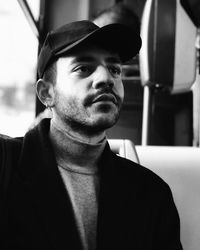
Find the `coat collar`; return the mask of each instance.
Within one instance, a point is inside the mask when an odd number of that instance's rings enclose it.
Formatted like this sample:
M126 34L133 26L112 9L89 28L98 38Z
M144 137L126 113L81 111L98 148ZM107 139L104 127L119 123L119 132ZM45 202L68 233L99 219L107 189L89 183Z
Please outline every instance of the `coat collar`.
M78 233L70 200L63 183L59 172L52 147L48 136L50 123L49 119L45 119L36 127L25 135L23 141L19 172L26 186L29 190L33 205L41 222L41 227L43 227L49 237L49 239L56 249L81 249L81 245ZM107 144L101 158L100 167L100 183L99 206L97 236L97 243L101 250L106 245L108 240L115 241L116 233L118 231L117 222L121 205L119 202L123 195L119 182L121 173L117 169L119 164L115 154L111 152L109 145ZM116 226L112 224L116 222Z

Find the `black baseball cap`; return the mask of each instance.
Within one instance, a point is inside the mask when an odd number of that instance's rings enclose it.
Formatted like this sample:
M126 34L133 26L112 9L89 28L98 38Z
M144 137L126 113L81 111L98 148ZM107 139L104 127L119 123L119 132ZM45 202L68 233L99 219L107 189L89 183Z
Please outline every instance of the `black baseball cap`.
M59 57L63 56L70 50L76 46L84 42L88 42L96 44L114 51L119 54L119 56L122 62L128 61L136 55L139 51L141 47L141 41L140 34L129 27L125 25L117 23L110 24L102 27L97 26L93 22L86 20L69 23L59 28L48 33L44 43L40 51L38 62L38 74L41 79L47 67L54 61Z

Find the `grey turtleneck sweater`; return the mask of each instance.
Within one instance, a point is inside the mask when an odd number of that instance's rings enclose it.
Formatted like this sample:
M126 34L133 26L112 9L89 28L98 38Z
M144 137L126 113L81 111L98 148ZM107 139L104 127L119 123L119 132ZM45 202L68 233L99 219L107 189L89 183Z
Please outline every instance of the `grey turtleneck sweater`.
M59 170L65 186L71 200L71 203L73 208L78 230L79 231L82 244L84 250L94 250L96 247L96 234L97 226L98 204L99 183L98 162L106 143L106 138L97 143L87 143L71 136L69 132L63 130L52 122L51 123L50 136L55 152Z

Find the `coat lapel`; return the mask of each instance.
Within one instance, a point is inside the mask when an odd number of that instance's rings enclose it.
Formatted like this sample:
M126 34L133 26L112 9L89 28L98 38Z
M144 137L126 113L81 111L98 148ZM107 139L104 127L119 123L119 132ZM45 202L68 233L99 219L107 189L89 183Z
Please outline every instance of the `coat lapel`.
M20 172L26 186L29 190L31 200L42 227L48 236L49 240L54 246L57 249L81 249L80 240L76 226L73 212L69 197L62 181L50 143L48 136L49 126L49 121L45 120L35 129L27 133L24 139L22 150L22 155L20 161Z
M127 249L125 250L133 249L133 245L137 246L136 249L140 249L140 237L138 237L138 232L143 232L143 224L139 223L141 218L138 216L145 207L140 198L140 190L142 190L142 186L139 182L137 175L127 175L128 166L127 162L123 161L110 151L109 145L107 145L102 158L101 167L101 178L99 202L98 227L97 230L97 250L118 249ZM133 163L130 168L134 168Z
M120 235L118 235L119 229L119 214L121 203L121 192L119 186L118 177L115 172L115 155L111 152L108 143L105 148L103 155L101 163L101 172L100 170L101 176L99 202L99 206L97 236L97 250L112 249L121 249L115 247L113 243L117 243Z

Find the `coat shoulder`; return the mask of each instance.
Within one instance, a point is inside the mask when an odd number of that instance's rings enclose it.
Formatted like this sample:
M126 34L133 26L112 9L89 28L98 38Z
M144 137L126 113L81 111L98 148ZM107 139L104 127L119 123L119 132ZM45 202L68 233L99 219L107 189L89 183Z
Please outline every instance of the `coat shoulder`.
M150 190L155 190L160 191L169 192L170 189L168 184L159 176L151 170L144 166L134 162L128 159L115 155L115 168L116 172L120 174L121 178L124 178L128 180L133 183L134 182L138 183L144 188L150 188Z
M18 137L14 138L9 136L0 134L0 176L1 176L7 165L13 162L19 158L23 137Z

